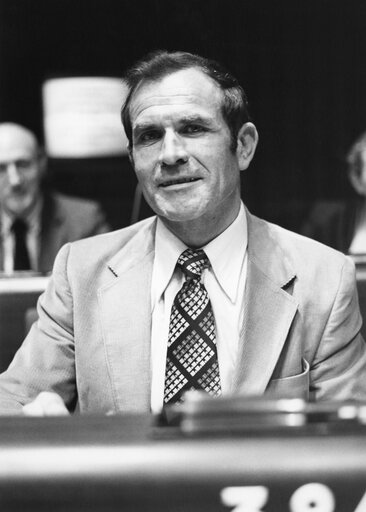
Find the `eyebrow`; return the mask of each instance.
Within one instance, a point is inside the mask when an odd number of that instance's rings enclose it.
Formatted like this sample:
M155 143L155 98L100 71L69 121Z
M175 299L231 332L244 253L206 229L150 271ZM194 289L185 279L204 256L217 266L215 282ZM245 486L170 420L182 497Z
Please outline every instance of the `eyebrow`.
M202 115L195 114L191 115L187 115L183 117L179 120L179 123L185 124L186 123L194 123L208 125L212 124L210 118L206 118L201 116Z
M157 128L157 126L155 123L149 122L145 122L147 123L142 122L137 124L133 127L132 132L134 135L142 132L145 131L153 130Z
M200 115L196 114L190 115L185 115L178 120L177 124L180 126L190 123L194 123L201 124L205 126L211 126L212 122L210 118L205 118ZM145 131L154 130L159 128L159 123L149 122L142 122L136 124L133 128L133 134L138 134Z

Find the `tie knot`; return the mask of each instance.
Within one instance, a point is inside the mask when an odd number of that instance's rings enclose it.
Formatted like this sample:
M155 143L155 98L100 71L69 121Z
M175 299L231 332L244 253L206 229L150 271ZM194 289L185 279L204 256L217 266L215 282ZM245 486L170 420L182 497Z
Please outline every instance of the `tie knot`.
M20 218L16 218L12 224L11 228L14 233L17 234L22 235L27 233L28 227L27 223L22 219Z
M205 252L201 249L197 250L193 250L188 248L180 255L178 259L177 264L181 269L185 275L187 279L200 279L201 275L204 268L208 268L209 264L208 258Z

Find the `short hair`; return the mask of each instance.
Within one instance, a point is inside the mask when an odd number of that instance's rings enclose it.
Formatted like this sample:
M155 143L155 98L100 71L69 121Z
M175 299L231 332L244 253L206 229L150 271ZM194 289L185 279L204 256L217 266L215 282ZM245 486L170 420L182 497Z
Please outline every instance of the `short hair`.
M176 72L187 69L196 68L211 78L219 87L223 94L222 109L223 117L229 128L232 142L232 150L236 149L238 133L242 125L250 120L247 97L244 90L235 77L216 61L186 52L170 52L163 50L158 50L147 55L126 71L124 80L128 88L128 92L121 111L122 122L131 148L132 148L132 130L129 107L134 94L139 85L145 82L154 82Z
M352 145L347 155L348 172L352 172L358 168L360 161L360 154L364 151L366 151L366 131L361 135L360 135Z

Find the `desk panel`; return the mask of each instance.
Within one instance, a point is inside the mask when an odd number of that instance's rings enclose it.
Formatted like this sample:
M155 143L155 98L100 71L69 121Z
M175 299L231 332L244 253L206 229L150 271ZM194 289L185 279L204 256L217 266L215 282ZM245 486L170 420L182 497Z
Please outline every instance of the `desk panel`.
M128 511L211 512L235 510L240 504L245 507L237 510L276 512L293 511L354 512L366 491L366 430L364 426L352 426L348 429L330 431L325 426L299 429L275 429L261 433L248 432L244 435L224 436L186 436L173 427L157 428L152 425L150 416L92 417L75 417L68 418L2 418L0 424L0 510L5 511Z
M25 317L26 311L31 308L35 308L39 295L43 292L47 284L49 278L44 276L23 276L21 277L6 277L0 278L0 372L4 371L8 366L17 350L23 341L26 334L26 326Z

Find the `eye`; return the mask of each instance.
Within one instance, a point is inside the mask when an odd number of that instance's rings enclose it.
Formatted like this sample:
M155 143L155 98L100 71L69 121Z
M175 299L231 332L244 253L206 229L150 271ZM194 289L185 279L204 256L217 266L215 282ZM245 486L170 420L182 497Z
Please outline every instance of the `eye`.
M3 173L7 172L8 168L11 166L15 166L18 171L26 171L32 168L33 165L35 161L31 159L20 159L16 160L7 162L1 162L0 165L0 172Z
M16 167L20 170L27 170L31 168L33 163L32 160L22 159L20 159L15 162Z
M203 132L207 131L205 127L199 124L187 124L181 130L183 134L192 135L199 134Z
M152 143L160 139L161 135L161 133L157 130L148 130L139 134L137 138L137 143L144 144Z

